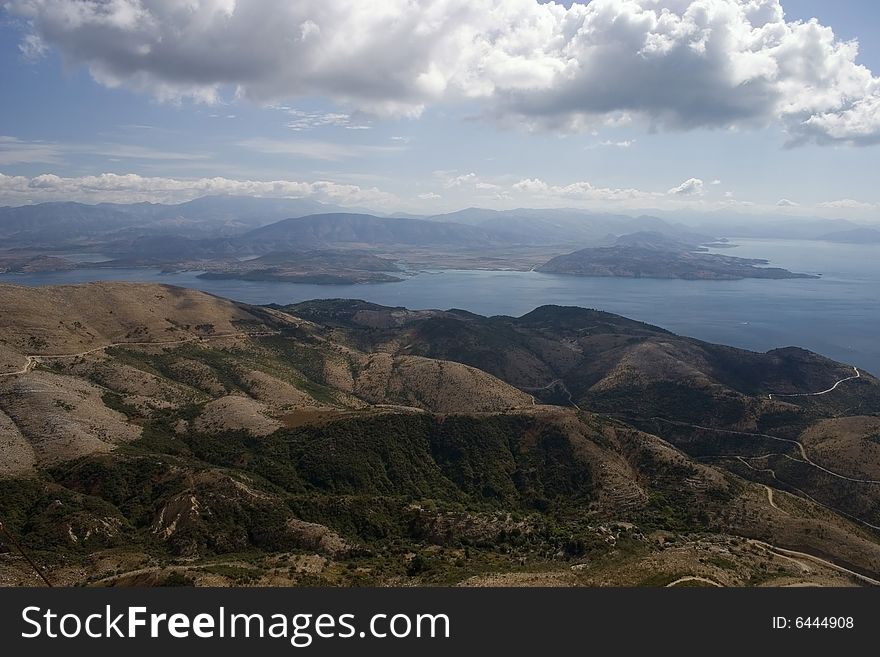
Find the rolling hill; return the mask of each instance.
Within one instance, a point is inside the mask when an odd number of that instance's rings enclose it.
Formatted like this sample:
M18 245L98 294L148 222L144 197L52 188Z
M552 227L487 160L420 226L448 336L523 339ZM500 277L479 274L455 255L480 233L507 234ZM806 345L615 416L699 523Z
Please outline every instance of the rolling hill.
M880 383L870 375L794 347L761 354L701 342L596 310L543 306L521 317L484 317L460 311L414 311L346 300L317 301L286 307L257 307L171 286L106 283L56 288L0 287L0 518L57 583L104 585L195 583L203 585L275 584L666 585L684 576L700 576L722 585L864 585L880 575L876 473L871 467ZM0 584L31 584L35 576L10 545L0 548ZM829 394L813 394L841 381Z

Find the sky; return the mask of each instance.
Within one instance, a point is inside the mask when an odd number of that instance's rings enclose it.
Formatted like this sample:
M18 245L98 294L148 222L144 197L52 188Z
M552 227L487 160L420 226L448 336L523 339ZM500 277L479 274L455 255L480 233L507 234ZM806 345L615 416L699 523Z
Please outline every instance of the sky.
M177 202L208 194L308 197L330 203L387 212L438 213L468 207L568 207L631 213L651 210L821 216L880 221L880 186L876 182L880 137L880 4L869 0L597 0L559 4L522 0L263 0L0 0L0 206L50 201Z

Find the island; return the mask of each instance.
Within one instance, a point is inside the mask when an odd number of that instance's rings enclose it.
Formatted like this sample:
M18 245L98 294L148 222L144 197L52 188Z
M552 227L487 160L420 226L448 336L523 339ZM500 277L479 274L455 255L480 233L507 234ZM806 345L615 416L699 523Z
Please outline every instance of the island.
M76 264L64 258L47 255L0 255L0 273L29 273L62 271L76 268Z
M277 281L294 283L327 285L344 284L398 282L403 279L391 273L400 271L400 267L391 259L360 252L330 251L321 250L302 252L273 252L253 259L212 263L209 270L199 275L201 279L229 279L253 281Z
M650 278L700 280L737 280L747 278L778 279L807 278L819 278L814 274L797 273L781 268L768 266L768 260L747 258L708 253L705 247L691 243L677 241L669 237L646 231L622 236L612 245L586 248L564 255L558 256L535 268L539 272L599 277Z

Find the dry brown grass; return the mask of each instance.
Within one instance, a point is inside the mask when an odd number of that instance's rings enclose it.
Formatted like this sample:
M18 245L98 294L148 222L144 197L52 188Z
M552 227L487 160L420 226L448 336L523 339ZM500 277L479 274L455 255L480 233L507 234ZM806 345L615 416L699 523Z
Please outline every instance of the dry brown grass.
M474 413L499 411L533 406L532 396L519 390L495 377L475 368L459 363L412 356L395 356L385 353L376 353L362 358L359 373L352 379L350 392L371 403L396 403L440 413Z
M248 306L196 291L171 286L135 283L102 282L67 286L31 287L0 285L0 339L7 346L3 349L25 354L78 353L95 347L121 342L144 341L167 341L220 333L241 332L243 323L266 329L265 312L258 315ZM294 324L297 320L279 313L269 313L277 324Z
M854 416L824 420L817 423L802 434L801 440L811 457L818 463L833 463L836 471L851 477L872 479L880 481L880 418L868 416Z
M110 451L112 446L138 438L142 429L127 422L125 416L105 406L102 400L103 390L88 382L75 377L40 371L36 371L16 377L0 380L0 409L13 423L33 451L36 462L41 467L91 454ZM4 453L3 468L9 467ZM9 434L14 442L16 434L10 430ZM19 451L24 448L18 440Z
M195 427L197 431L209 433L233 430L246 431L257 436L267 436L284 425L271 416L269 408L261 402L241 395L227 395L214 400L205 405L201 413L195 420Z

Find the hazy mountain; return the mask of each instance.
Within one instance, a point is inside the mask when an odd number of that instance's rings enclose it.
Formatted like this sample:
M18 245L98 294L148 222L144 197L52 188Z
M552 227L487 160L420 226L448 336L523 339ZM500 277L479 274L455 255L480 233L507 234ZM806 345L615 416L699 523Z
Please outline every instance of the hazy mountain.
M696 223L695 229L704 232L731 237L769 238L800 240L811 240L822 239L824 234L849 230L860 227L859 224L843 219L828 219L808 217L788 217L769 216L749 218L736 217Z
M635 232L648 230L675 237L696 236L705 241L712 240L711 236L698 235L691 229L651 216L644 215L635 217L624 215L591 212L569 209L521 209L498 211L479 208L470 208L456 212L432 216L431 220L473 225L488 231L501 231L524 243L535 244L594 244L607 238Z
M490 232L477 227L407 218L388 218L362 214L334 213L288 219L250 231L238 240L243 246L268 248L275 250L298 250L344 246L385 246L402 245L423 247L450 246L470 248L489 245L508 236L496 231Z
M6 247L17 246L31 247L42 246L55 246L67 242L86 242L137 223L140 219L138 215L110 206L89 205L71 202L55 202L19 207L0 207L0 235Z
M819 239L832 242L864 244L873 243L880 243L880 230L874 228L864 227L854 229L830 233L823 235Z
M307 199L285 199L227 196L208 196L188 202L170 205L149 203L121 204L46 203L15 207L0 207L0 235L8 246L27 247L61 246L67 244L88 244L96 240L131 240L150 235L173 235L192 239L199 238L237 235L255 227L265 225L286 218L338 210L338 207Z
M173 206L165 206L164 217L174 214L191 219L230 221L251 225L265 225L282 219L313 214L341 211L340 207L310 199L264 198L241 196L207 196Z

